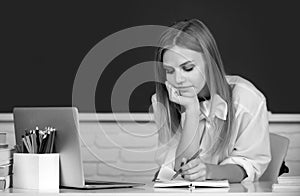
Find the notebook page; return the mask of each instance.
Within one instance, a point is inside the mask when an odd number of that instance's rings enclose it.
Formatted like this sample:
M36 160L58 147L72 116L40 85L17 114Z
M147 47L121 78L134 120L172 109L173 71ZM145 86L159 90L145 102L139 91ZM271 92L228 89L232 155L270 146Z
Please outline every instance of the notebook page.
M198 181L194 181L192 182L182 179L180 175L175 179L173 180L171 180L172 177L176 172L168 167L164 167L162 166L157 177L157 179L153 186L156 188L176 187L189 187L193 186L198 187L214 187L216 188L229 187L229 183L228 180L214 180Z

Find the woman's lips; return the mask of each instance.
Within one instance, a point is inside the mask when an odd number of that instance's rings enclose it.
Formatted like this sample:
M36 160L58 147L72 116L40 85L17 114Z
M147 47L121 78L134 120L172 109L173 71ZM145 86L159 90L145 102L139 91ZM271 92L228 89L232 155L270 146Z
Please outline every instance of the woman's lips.
M191 92L192 90L192 88L190 87L183 87L185 88L180 88L177 90L181 93Z
M193 86L179 86L174 88L180 89L184 89L192 87Z
M189 86L185 87L176 87L178 90L183 91L189 90L192 86Z

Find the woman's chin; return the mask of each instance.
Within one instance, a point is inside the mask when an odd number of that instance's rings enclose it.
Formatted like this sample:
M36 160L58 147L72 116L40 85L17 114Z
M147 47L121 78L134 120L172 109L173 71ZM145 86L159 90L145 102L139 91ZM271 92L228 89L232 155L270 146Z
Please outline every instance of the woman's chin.
M179 94L180 96L187 97L192 97L196 95L192 92L184 91L180 91Z
M197 95L197 92L193 90L189 89L182 89L184 90L179 90L179 93L181 96L192 97Z

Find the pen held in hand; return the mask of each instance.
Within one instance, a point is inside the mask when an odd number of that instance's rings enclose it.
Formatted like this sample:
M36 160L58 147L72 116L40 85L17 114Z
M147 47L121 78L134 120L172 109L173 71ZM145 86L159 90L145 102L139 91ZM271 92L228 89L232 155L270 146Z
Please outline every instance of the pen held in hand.
M202 150L203 149L199 149L191 158L186 161L186 164L192 160L198 157ZM182 171L181 167L172 177L171 180L174 180Z

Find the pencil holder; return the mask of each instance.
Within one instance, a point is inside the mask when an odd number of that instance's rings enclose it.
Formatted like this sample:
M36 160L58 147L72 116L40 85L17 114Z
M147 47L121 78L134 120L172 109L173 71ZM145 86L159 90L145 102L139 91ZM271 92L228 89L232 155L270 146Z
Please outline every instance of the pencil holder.
M46 191L59 191L59 153L39 154L18 153L14 153L13 163L13 187L15 188L28 189L32 189Z

